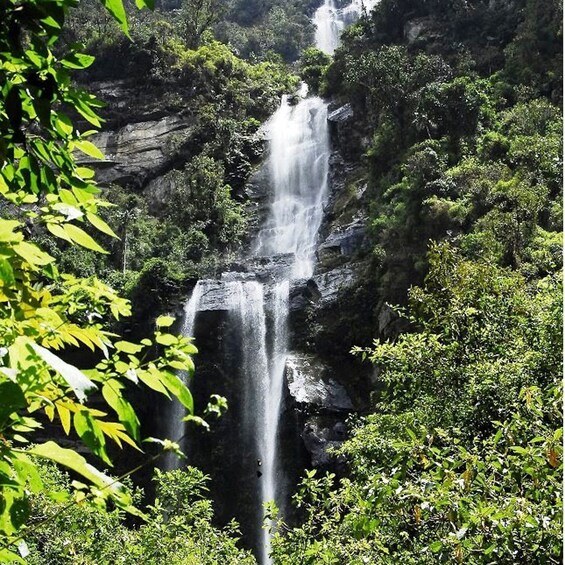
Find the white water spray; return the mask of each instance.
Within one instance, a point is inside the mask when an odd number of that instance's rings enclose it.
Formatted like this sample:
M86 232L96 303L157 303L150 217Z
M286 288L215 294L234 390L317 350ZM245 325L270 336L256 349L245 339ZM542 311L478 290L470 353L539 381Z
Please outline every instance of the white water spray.
M273 191L269 217L258 236L256 254L266 256L281 254L294 254L292 277L297 278L312 276L317 234L323 218L323 206L327 193L328 164L330 151L327 121L327 107L323 100L317 97L303 99L295 105L290 104L288 96L283 96L281 105L267 125L270 136L269 170Z
M365 9L368 12L377 4L378 0L352 0L351 3L343 7L339 7L339 2L335 0L325 0L322 6L320 6L314 15L313 22L316 27L316 46L321 50L328 54L332 55L339 46L341 35L345 28L358 20Z
M270 135L269 159L268 163L272 192L268 216L256 239L252 255L270 258L289 253L292 257L289 275L275 277L275 284L265 284L238 277L239 273L232 273L223 281L199 281L185 309L184 335L193 335L197 312L205 307L207 284L222 285L231 322L241 340L241 364L239 368L244 394L241 426L249 435L261 466L260 502L284 500L280 485L282 466L277 459L277 440L283 393L284 372L288 348L289 279L311 277L314 271L316 243L327 197L330 148L326 103L318 97L307 97L307 89L304 85L298 98L284 96L279 108L267 124ZM371 8L377 0L354 0L344 8L337 8L336 0L326 0L314 16L317 47L331 55L339 44L341 32L362 13L362 7ZM270 534L264 528L260 537L259 559L260 565L270 565ZM176 438L179 420L184 414L179 404L170 415L169 437ZM262 514L258 510L257 527L262 527Z

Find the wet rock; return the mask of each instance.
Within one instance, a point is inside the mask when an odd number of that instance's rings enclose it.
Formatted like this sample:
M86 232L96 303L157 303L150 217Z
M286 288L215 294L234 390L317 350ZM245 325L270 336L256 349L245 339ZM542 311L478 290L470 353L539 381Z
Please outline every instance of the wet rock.
M398 316L394 310L387 304L383 304L380 309L377 320L378 324L378 328L379 334L385 337L390 337L393 326L398 319Z
M288 393L295 403L299 405L307 405L310 410L322 410L326 412L339 412L353 410L353 405L345 388L331 376L331 370L313 355L294 353L287 357L285 369L285 380Z
M366 218L357 218L350 224L338 228L330 233L319 247L318 252L319 260L324 261L333 255L339 255L349 257L366 247L366 230L365 226L366 222Z
M225 281L213 280L202 281L203 286L202 295L198 304L198 312L217 311L229 311L237 301L237 287L233 285L227 284Z
M347 160L354 160L359 154L362 143L362 138L355 124L353 108L350 103L330 111L328 116L330 135L333 146L339 148L340 155Z

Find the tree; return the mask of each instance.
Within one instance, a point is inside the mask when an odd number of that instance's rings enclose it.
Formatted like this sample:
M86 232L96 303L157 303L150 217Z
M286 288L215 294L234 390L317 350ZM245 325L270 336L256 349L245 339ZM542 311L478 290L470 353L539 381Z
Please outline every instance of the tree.
M189 467L185 469L162 473L157 470L154 479L156 490L155 502L147 510L147 520L138 527L128 527L124 522L124 513L119 509L106 510L98 507L75 505L65 513L61 513L72 494L71 479L51 465L44 465L40 470L49 489L59 493L61 499L53 500L43 493L31 498L33 516L56 515L54 519L41 530L31 533L28 539L30 553L27 559L30 565L42 565L46 563L69 564L81 563L88 565L117 562L123 565L136 565L140 563L168 563L180 565L252 565L257 563L250 552L236 547L239 535L236 524L232 523L221 529L212 525L212 503L207 497L207 477L196 469ZM135 493L139 499L141 493Z
M337 484L334 476L317 477L315 471L308 472L295 499L305 518L298 528L279 527L273 543L275 564L373 564L498 563L533 563L556 564L562 562L562 395L561 372L562 297L560 280L556 275L528 285L519 274L485 262L466 261L448 244L433 245L429 255L430 271L424 287L410 290L409 317L414 332L401 335L395 343L375 341L374 348L354 350L375 364L380 384L374 414L354 422L352 436L337 453L349 461L351 473Z
M303 79L314 93L318 93L322 85L324 75L330 65L331 59L327 54L316 48L310 47L312 48L305 49L299 62L301 75Z
M182 33L187 46L192 49L196 49L199 45L203 34L213 26L218 20L224 5L221 0L184 0L182 6L180 19L181 23Z
M98 213L104 205L91 168L80 164L79 153L90 159L103 159L102 153L87 139L93 131L80 132L69 116L76 114L96 129L102 124L96 110L101 104L90 94L73 86L69 70L87 68L94 60L74 46L62 54L54 49L68 11L75 1L11 0L3 1L0 28L0 186L2 217L0 221L0 462L0 561L23 561L13 550L16 545L24 556L30 495L43 489L35 458L49 459L81 475L87 484L75 482L75 500L92 499L99 503L110 500L120 508L138 514L124 485L95 468L76 452L49 441L28 447L33 433L47 420L57 420L66 434L75 433L97 458L111 466L107 450L107 440L142 450L139 421L125 394L127 387L144 385L167 396L176 396L189 411L188 419L194 419L191 393L175 371L193 371L192 355L197 351L189 339L167 333L174 320L167 316L158 317L155 337L136 343L125 341L108 329L108 322L130 315L129 303L95 278L79 278L60 272L54 258L33 242L42 231L79 248L106 253L90 233L99 232L115 238L113 231ZM121 0L107 0L104 4L128 35L126 16ZM68 362L68 356L79 348L89 348L95 361L90 367L84 360L80 369ZM86 403L96 392L98 401L96 410ZM167 449L179 449L174 442L161 442ZM148 1L138 0L138 7L148 6Z

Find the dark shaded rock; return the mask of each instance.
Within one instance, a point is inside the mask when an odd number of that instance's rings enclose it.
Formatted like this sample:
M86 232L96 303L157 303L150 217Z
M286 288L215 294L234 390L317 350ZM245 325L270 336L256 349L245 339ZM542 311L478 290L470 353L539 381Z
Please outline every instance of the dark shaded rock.
M360 280L361 273L364 269L365 265L359 264L347 264L324 273L316 274L313 279L320 294L320 301L322 305L326 305L337 300L340 293L353 286Z
M343 442L347 439L347 429L345 423L341 421L336 422L322 416L315 416L307 419L301 434L305 446L310 455L312 467L332 467L341 462L333 455L329 453L330 449L340 447Z
M337 108L330 106L328 117L329 127L332 144L339 149L340 154L347 160L354 160L359 157L366 143L363 133L356 125L354 111L350 103Z
M328 121L334 123L343 123L353 118L354 113L351 104L348 103L329 113L328 116Z
M424 44L439 39L440 35L437 29L437 21L431 17L423 17L419 18L415 18L407 22L404 27L404 36L409 46Z
M350 224L332 231L318 248L318 254L320 261L325 262L336 255L350 257L363 250L367 247L366 234L366 230L365 226L366 222L366 218L358 218Z

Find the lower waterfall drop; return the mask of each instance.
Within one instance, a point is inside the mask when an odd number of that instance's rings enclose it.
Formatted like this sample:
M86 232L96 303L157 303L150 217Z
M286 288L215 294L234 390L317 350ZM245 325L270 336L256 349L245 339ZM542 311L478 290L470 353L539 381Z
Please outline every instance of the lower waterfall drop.
M193 336L194 332L196 317L200 303L205 287L205 281L198 281L192 292L191 296L185 306L181 333L185 336ZM180 443L183 437L184 427L180 425L181 420L186 414L186 410L179 401L175 401L170 409L167 420L166 437L172 440ZM173 470L179 468L179 459L174 453L170 452L164 457L163 469L167 471ZM187 374L181 373L181 377L186 384L189 385Z
M284 373L287 354L288 340L289 281L286 280L276 284L273 290L272 305L272 312L273 334L268 380L264 389L263 401L265 417L262 433L263 472L262 493L262 501L278 500L277 478L280 472L277 457L277 439L279 426L280 410L283 394ZM270 547L270 535L268 530L264 527L262 545L262 563L266 564L270 563L269 553Z

